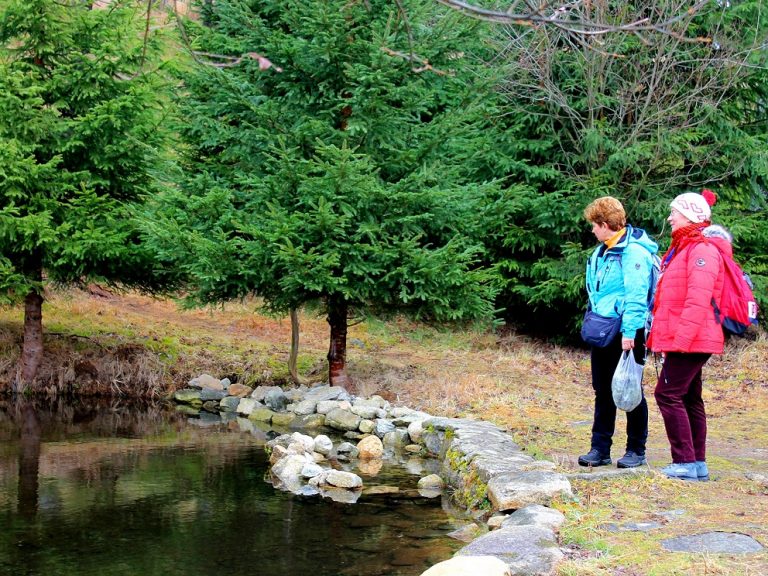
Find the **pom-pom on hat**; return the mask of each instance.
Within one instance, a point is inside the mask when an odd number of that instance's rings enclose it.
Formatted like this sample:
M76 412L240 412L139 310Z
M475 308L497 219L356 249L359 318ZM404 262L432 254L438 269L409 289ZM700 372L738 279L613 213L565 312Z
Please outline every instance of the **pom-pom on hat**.
M711 218L711 206L715 204L716 200L716 195L710 190L704 189L701 194L690 192L678 195L671 203L671 207L679 212L690 221L694 223L709 222Z

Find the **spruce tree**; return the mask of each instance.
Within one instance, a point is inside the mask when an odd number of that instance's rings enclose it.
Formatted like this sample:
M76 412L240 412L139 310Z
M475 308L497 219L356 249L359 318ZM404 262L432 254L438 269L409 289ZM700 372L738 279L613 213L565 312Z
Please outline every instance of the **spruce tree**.
M316 305L326 315L330 326L329 377L331 384L351 386L346 370L346 332L351 315L404 313L429 321L459 321L492 316L494 291L491 272L477 266L483 248L477 215L492 184L478 178L483 151L494 145L489 130L493 108L484 97L491 78L466 46L482 49L482 26L458 14L441 11L429 2L405 1L407 20L393 2L383 0L219 1L208 6L205 26L187 28L198 52L229 57L258 52L276 65L264 71L256 59L245 59L233 67L199 66L185 78L186 90L181 96L185 178L158 203L146 226L161 257L175 260L192 280L190 296L198 304L220 303L250 294L260 295L267 310L283 314L301 306Z
M155 290L170 278L156 268L150 253L142 246L131 215L133 208L152 193L155 185L152 172L158 160L163 131L159 103L160 85L150 71L149 56L157 51L152 38L144 35L141 10L131 2L113 2L108 9L93 9L86 3L42 0L4 1L0 24L0 301L9 305L23 300L25 309L23 345L17 385L32 383L43 355L42 306L45 288L51 283L77 284L93 280Z

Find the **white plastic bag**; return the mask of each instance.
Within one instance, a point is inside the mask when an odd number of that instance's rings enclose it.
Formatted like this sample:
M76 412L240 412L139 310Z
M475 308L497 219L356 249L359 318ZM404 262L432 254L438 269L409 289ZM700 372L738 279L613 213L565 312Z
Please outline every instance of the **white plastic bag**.
M615 405L620 409L627 412L631 411L639 405L642 400L642 382L644 365L636 362L632 350L623 352L614 374L612 381L612 394Z

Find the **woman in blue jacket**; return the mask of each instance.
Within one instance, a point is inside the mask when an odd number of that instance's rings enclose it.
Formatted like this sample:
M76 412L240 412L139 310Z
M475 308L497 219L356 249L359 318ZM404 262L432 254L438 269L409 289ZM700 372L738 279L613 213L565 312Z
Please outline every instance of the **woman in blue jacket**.
M604 346L591 345L592 385L595 393L593 421L590 452L577 458L581 466L599 466L611 464L610 454L617 410L611 391L611 380L624 350L632 350L637 363L645 362L645 331L648 318L648 298L657 245L643 230L634 228L626 223L626 215L621 202L610 196L595 199L584 211L584 216L592 225L592 232L600 243L589 258L586 269L586 285L590 309L601 316L615 319L621 325L616 335ZM648 429L648 411L645 396L634 410L627 413L627 438L625 455L616 462L619 468L635 467L646 463L645 452Z

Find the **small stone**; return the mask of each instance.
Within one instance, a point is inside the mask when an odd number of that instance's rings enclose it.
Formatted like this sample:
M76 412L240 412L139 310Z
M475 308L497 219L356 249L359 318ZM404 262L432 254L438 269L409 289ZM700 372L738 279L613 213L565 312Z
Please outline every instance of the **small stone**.
M418 482L417 487L420 489L442 489L444 485L442 478L436 474L432 474L422 478Z
M372 420L361 420L359 427L360 432L365 434L369 434L373 432L375 428L375 422Z
M325 425L338 430L356 431L358 429L361 419L359 416L341 408L337 408L325 415Z
M272 424L275 426L288 426L297 418L296 414L292 413L274 413L272 417Z
M273 411L278 412L284 411L288 403L288 399L282 390L278 388L277 390L273 389L267 392L262 402Z
M292 411L299 415L307 415L315 413L316 409L318 403L313 400L302 400L293 406Z
M188 389L175 390L174 395L174 399L178 402L190 404L197 403L198 405L202 404L201 394L200 390L196 389Z
M564 514L555 509L538 504L529 504L517 510L508 516L503 516L503 527L512 526L537 525L557 531L565 520Z
M383 438L388 433L394 431L396 427L391 421L384 419L377 419L375 422L375 427L374 432L379 438Z
M399 487L393 486L388 486L383 485L379 486L366 487L363 491L363 495L370 496L375 495L398 494L400 491Z
M214 390L223 390L224 388L221 383L220 379L214 377L208 374L202 374L194 380L200 388L206 388Z
M348 442L341 442L336 449L337 456L345 455L352 458L356 458L358 456L359 452L356 446Z
M314 463L308 463L304 465L301 471L301 476L305 478L312 478L322 473L324 469L316 464Z
M273 465L282 458L288 454L288 452L286 448L280 445L275 445L272 449L269 460L271 465Z
M199 392L201 400L205 401L212 400L219 401L227 396L227 392L220 390L216 390L208 388L204 388Z
M376 435L369 435L361 440L357 445L358 457L363 460L368 460L381 459L383 455L384 449L382 442Z
M319 435L314 438L314 445L313 447L314 451L326 456L333 450L333 444L329 437L325 435Z
M493 530L501 527L503 522L509 517L503 514L498 514L492 516L488 519L486 523L489 529Z
M235 412L237 408L240 401L240 398L232 396L226 396L225 398L221 399L219 405L221 410L227 412Z
M324 427L325 416L320 414L309 414L307 415L297 415L295 419L290 424L291 429L314 429Z
M251 394L253 390L249 387L241 384L233 384L228 387L227 392L229 395L234 396L241 398L245 398Z
M480 527L476 524L472 523L464 526L447 534L450 537L460 541L468 543L475 539L479 535L480 531Z
M257 406L260 406L258 402L255 399L242 397L241 398L236 409L236 413L247 416L250 415Z
M264 407L255 408L248 417L250 420L270 423L275 413L269 409Z
M409 436L414 443L418 443L420 440L423 434L422 420L416 420L408 425L407 429Z
M324 401L317 402L316 407L316 412L319 414L327 414L331 411L335 409L339 408L339 402L334 400L330 400Z
M355 474L349 472L334 470L330 470L325 478L325 482L330 485L342 488L351 489L362 487L362 479Z
M506 563L498 558L491 556L458 556L439 563L426 570L421 576L511 576L512 573Z

